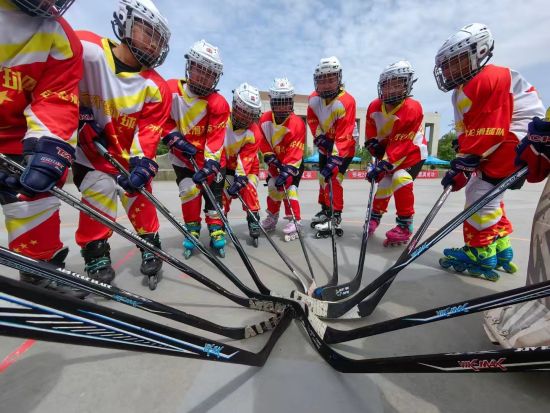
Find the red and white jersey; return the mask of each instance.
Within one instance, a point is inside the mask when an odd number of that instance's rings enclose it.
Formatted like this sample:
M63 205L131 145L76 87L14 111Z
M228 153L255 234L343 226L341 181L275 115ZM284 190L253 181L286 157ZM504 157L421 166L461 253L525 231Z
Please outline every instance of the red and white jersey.
M284 165L289 165L299 169L302 162L306 137L306 133L305 124L301 118L292 112L282 124L277 124L271 111L268 111L261 116L259 123L262 134L262 139L260 145L260 149L264 156L268 154L275 154L278 160Z
M315 91L310 95L308 104L307 115L307 122L314 137L323 134L329 139L335 142L331 154L327 154L323 147L318 150L323 154L344 157L353 157L355 153L355 147L356 143L353 134L356 123L356 101L347 91L343 90L332 100L322 99Z
M79 86L81 106L89 108L93 111L95 120L103 130L106 139L109 152L124 165L128 165L128 159L135 156L144 157L155 159L158 144L162 134L162 128L169 116L170 104L170 95L165 81L155 70L148 69L137 72L124 72L116 73L112 48L117 45L110 40L86 31L77 32L84 48L84 74ZM91 152L77 147L76 162L107 173L117 173L116 169L105 160L96 152Z
M22 12L8 0L0 0L0 152L4 154L22 154L22 139L47 136L64 140L76 144L76 134L78 126L78 82L82 75L82 48L75 34L67 22L62 18L50 19L34 18Z
M385 104L378 98L371 102L367 110L366 121L366 139L377 138L385 148L384 159L393 164L396 170L408 168L427 158L428 154L426 141L423 131L422 121L424 116L421 104L410 97L405 99L388 113Z
M165 127L165 134L178 131L192 144L197 148L198 152L194 157L200 168L205 159L215 160L223 166L224 162L223 152L225 134L230 112L229 104L221 94L215 92L203 97L198 96L191 92L185 80L171 79L167 82L172 96L171 115ZM171 161L174 165L194 169L185 156L179 156L171 151L170 156Z
M455 113L455 126L458 136L460 153L478 155L484 159L480 165L480 171L490 177L495 178L502 178L511 174L517 168L514 164L515 150L519 140L527 134L527 126L534 116L544 117L544 108L535 88L524 79L519 73L508 68L491 65L487 65L471 80L453 91L452 100Z
M258 154L261 138L262 140L261 131L256 123L251 125L246 129L233 130L231 119L227 123L224 146L225 148L226 166L227 170L235 171L235 176L259 175L259 161Z

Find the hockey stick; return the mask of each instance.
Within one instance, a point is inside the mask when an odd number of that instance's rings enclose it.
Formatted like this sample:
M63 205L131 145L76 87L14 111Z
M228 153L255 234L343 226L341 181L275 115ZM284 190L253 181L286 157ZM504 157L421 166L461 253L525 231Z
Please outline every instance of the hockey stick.
M202 337L86 301L51 292L38 287L0 276L0 335L66 343L152 353L255 366L263 366L275 343L290 323L292 312L286 309L280 322L274 330L267 343L258 354Z
M493 373L527 371L550 371L550 346L544 346L483 351L442 353L394 357L389 357L365 359L350 359L337 352L322 340L314 328L314 324L319 321L313 314L300 316L300 321L305 329L319 354L337 371L345 373L427 373L431 372L444 373Z
M388 332L407 328L471 314L496 308L550 296L550 281L543 282L506 291L475 298L438 307L412 314L381 322L348 330L340 330L327 325L324 327L321 321L316 325L316 329L323 339L328 344L345 342Z
M64 343L128 350L256 366L263 366L275 343L287 327L293 313L291 309L286 310L279 325L274 330L265 347L258 353L254 353L178 330L91 303L58 294L0 276L0 335L52 341ZM430 354L426 355L355 360L346 357L335 351L320 338L312 324L320 320L301 311L297 315L319 354L336 370L347 373L428 372L504 372L532 370L537 371L550 370L550 347L535 347L463 353Z
M64 202L84 213L106 226L129 241L144 249L154 254L162 260L188 275L202 284L241 306L258 310L279 313L283 311L285 306L293 303L292 301L277 297L270 297L253 292L254 294L246 298L232 293L182 262L114 221L113 221L82 202L72 195L64 190L54 186L49 192ZM15 173L19 173L23 171L24 167L0 153L0 160Z
M379 278L384 276L408 258L428 228L448 197L452 190L452 186L447 186L434 205L417 231L413 236L409 243L397 260L395 264L383 273ZM395 279L395 276L386 282L376 292L373 296L359 304L359 313L361 317L369 316L374 310Z
M105 283L100 282L91 278L51 264L47 262L37 260L18 254L0 246L0 264L23 271L27 272L104 297L151 313L227 337L235 339L243 339L252 337L274 328L279 320L279 315L256 324L239 328L222 326L174 308Z
M258 294L241 282L239 278L213 254L196 238L191 233L182 222L181 222L150 192L143 188L138 191L145 196L161 213L168 221L172 224L185 236L189 239L198 250L236 286L245 294L250 297ZM100 154L122 174L128 176L129 174L122 164L115 159L99 142L95 141L95 145Z
M370 187L369 198L364 224L360 252L359 261L356 275L351 281L340 285L327 285L319 287L314 292L313 297L319 299L329 301L338 301L354 294L359 288L361 284L364 269L364 265L369 236L368 229L372 211L372 205L374 197L375 182L372 182Z
M336 318L340 317L346 313L350 312L347 318L354 318L355 315L361 317L361 313L358 306L364 299L374 292L389 280L393 278L404 268L414 261L430 248L450 233L472 215L507 189L525 176L527 172L527 168L523 167L502 181L483 196L473 203L444 225L424 242L414 248L408 255L407 259L403 260L399 265L394 265L391 272L386 271L383 275L379 277L370 284L360 290L354 295L337 302L317 300L294 290L291 295L293 298L308 304L315 315L324 318Z
M330 177L328 181L329 193L330 209L331 215L330 220L331 238L333 261L333 270L332 277L326 285L329 286L334 286L338 284L338 263L336 239L335 219L334 215L333 192L333 188L332 177Z
M294 276L298 280L302 286L303 289L306 293L308 290L308 285L312 285L312 281L308 277L304 275L303 277L299 274L297 272L291 264L287 256L280 250L271 237L267 232L261 225L257 218L252 213L252 212L238 191L237 196L243 206L246 210L247 214L257 223L260 229L268 241L272 246ZM225 181L230 184L226 176Z
M245 266L249 272L260 293L267 295L271 295L271 291L263 284L238 239L235 235L231 227L227 218L223 212L208 184L202 181L201 186L210 201L216 210L224 224L226 230ZM189 157L189 159L196 173L199 171L198 165L193 157Z
M298 223L294 210L292 206L286 185L283 184L283 188L285 199L288 204L292 219L297 231L297 233L306 262L307 263L309 272L311 277L309 281L310 287L303 289L309 294L316 288L315 279L313 272L312 267L303 238L302 233L301 224Z

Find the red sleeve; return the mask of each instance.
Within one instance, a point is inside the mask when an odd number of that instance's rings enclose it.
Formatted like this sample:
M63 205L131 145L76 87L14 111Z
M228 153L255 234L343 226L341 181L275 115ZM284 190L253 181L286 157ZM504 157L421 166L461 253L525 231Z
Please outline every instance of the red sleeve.
M174 96L179 94L178 87L178 79L170 79L166 81L169 93L169 97L168 98L170 102L170 115L163 126L163 130L162 135L163 137L172 132L179 131L176 120L172 117L176 115L172 112L172 108Z
M365 136L366 140L374 138L377 138L377 131L376 124L374 120L371 116L374 110L373 109L373 101L369 106L367 112L366 117Z
M343 100L344 112L341 116L335 123L334 127L335 131L335 143L333 147L332 154L333 155L344 157L350 157L355 155L355 141L353 137L353 133L356 123L355 124L356 112L356 103L352 96L346 93Z
M403 117L397 121L386 148L386 155L389 163L394 164L405 159L411 152L418 150L418 147L414 144L414 140L421 126L423 118L423 113L421 105L415 101L409 100L408 103L409 106Z
M217 98L214 100L209 102L209 115L204 152L205 161L207 159L214 160L220 162L224 146L225 132L226 125L229 118L230 112L229 105L221 95L216 94Z
M28 130L33 132L31 136L40 137L45 135L65 140L76 139L76 133L78 125L78 83L82 77L83 65L82 59L83 51L81 44L71 27L62 17L58 21L65 33L69 41L69 46L71 50L63 49L64 52L70 54L68 58L61 60L56 59L50 55L47 60L44 71L41 77L32 92L32 101L30 105L31 111L25 111L27 119Z
M155 79L158 86L158 95L150 97L150 101L145 103L138 121L138 125L134 139L138 139L139 145L144 156L153 160L156 156L157 147L160 139L163 133L163 129L170 117L171 97L167 86L164 80L160 78Z
M296 116L293 120L291 127L284 139L283 143L285 150L283 157L280 159L283 164L292 166L299 168L302 162L306 137L306 132L305 125L301 118Z
M237 175L248 175L251 173L254 166L257 163L259 146L262 138L262 135L258 127L255 123L251 129L253 133L253 140L246 143L240 150L237 156L237 167L235 173Z
M308 125L313 136L316 137L319 135L319 121L316 115L312 109L308 104L306 119Z
M270 143L265 135L263 128L261 126L263 123L271 120L272 112L265 112L261 117L259 123L259 128L261 136L260 142L259 149L262 153L264 156L268 154L274 154L274 151Z
M477 155L486 158L497 149L509 135L513 106L513 97L510 92L510 76L507 70L508 76L498 76L498 73L492 72L481 73L463 88L463 93L471 102L471 106L464 116L463 122L464 126L463 132L458 136L460 151L463 154ZM507 80L509 85L499 84Z

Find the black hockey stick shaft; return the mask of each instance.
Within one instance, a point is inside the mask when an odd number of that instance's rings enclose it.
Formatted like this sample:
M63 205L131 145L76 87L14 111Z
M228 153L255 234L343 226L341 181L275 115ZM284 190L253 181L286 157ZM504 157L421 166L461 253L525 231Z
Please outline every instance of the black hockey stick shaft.
M442 193L413 237L394 265L398 265L408 258L432 222L451 192L452 188L451 186L447 186ZM395 279L395 277L388 280L383 286L379 288L373 296L364 301L359 305L359 309L361 317L369 316L377 306ZM391 266L388 271L392 270Z
M254 221L259 227L262 232L270 244L274 249L294 276L300 283L305 292L307 290L312 281L308 279L304 280L304 276L301 276L295 269L290 262L288 258L279 248L275 243L272 238L267 232L261 225L259 221L256 217L252 212L238 191L237 193L237 197L245 209L247 213ZM229 185L229 183L226 176L226 181Z
M260 279L250 260L240 242L234 233L231 226L220 205L216 200L208 183L202 181L201 186L210 201L216 210L224 224L226 230L245 266L249 272L260 293L267 295L271 295L271 292ZM189 159L196 173L199 169L198 166L194 158L190 157Z
M292 294L293 298L309 304L313 312L317 315L324 318L337 318L352 310L356 306L367 297L383 285L385 282L394 277L404 268L415 260L430 248L450 233L460 225L469 217L478 211L484 206L502 193L508 188L524 177L527 172L527 167L523 167L515 172L507 178L501 181L498 185L491 189L452 219L421 244L415 247L413 251L409 254L408 258L398 265L394 265L392 271L387 271L370 284L360 290L354 295L338 302L323 301L317 300L295 291ZM355 310L359 311L358 306Z
M275 343L287 327L291 319L292 311L286 309L277 328L275 328L267 343L259 353L254 353L223 343L160 324L113 309L53 292L15 280L0 276L0 335L27 338L65 343L160 354L255 366L263 366Z
M274 312L281 312L284 306L288 304L288 300L277 298L279 297L266 297L258 296L262 301L246 298L232 293L182 262L114 221L106 217L92 208L85 204L69 193L57 187L53 187L50 191L53 195L80 211L90 216L97 221L106 226L132 243L154 254L162 260L188 275L192 278L209 288L239 305L249 308L259 309L266 308L272 308ZM12 168L17 172L22 172L24 168L20 165L2 154L0 154L0 159L8 166ZM268 303L262 299L267 298L272 302Z
M368 228L372 212L372 204L374 199L375 187L375 183L371 182L366 214L364 224L357 272L354 278L349 282L334 286L326 285L317 290L316 296L320 296L321 300L334 301L338 301L354 294L359 288L361 284L364 268L365 259L369 236Z
M178 220L152 193L143 188L138 191L147 198L161 213L170 223L192 242L194 246L236 286L240 290L249 297L257 295L257 293L252 290L241 281L238 277L201 243L198 239L193 236L183 223ZM123 175L129 176L129 173L99 142L95 141L95 145L100 154L119 171Z
M94 280L87 276L76 273L64 268L54 266L50 263L29 258L0 246L0 264L26 272L30 273L95 294L142 310L204 330L235 339L242 339L249 338L270 330L276 326L278 321L278 315L267 320L253 325L237 328L233 327L225 327L166 305L116 287L112 285Z
M291 213L291 217L296 228L297 233L302 250L308 267L309 273L311 277L309 281L310 281L310 289L312 285L314 288L315 278L312 267L306 247L303 238L301 226L297 221L295 212L289 197L288 190L285 184L283 184L283 190L286 202Z
M543 282L510 290L442 306L397 318L349 330L339 330L329 326L324 330L323 338L327 344L339 343L380 334L388 332L444 320L467 315L496 308L519 303L550 296L550 281Z
M331 237L332 250L333 260L333 270L332 277L327 285L337 285L338 281L338 259L337 254L336 235L334 211L334 200L333 187L332 176L328 178L329 199L331 215L330 219Z

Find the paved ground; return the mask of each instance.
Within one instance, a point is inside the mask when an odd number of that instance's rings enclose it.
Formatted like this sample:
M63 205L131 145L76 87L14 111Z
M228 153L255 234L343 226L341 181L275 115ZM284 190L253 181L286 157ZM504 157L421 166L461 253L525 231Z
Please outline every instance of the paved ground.
M487 412L539 412L548 410L550 376L541 374L450 375L438 374L376 374L344 375L332 370L315 352L300 327L294 322L278 343L266 365L261 369L134 353L4 338L0 338L0 411L5 412L176 412L286 412L298 410L308 412ZM504 275L497 284L444 272L437 264L443 247L462 245L460 232L455 232L401 273L381 304L367 322L378 321L468 298L524 285L532 217L542 186L530 185L522 190L507 193L507 212L516 226L513 239L517 262L521 269L519 275ZM163 280L155 292L149 291L139 273L139 253L122 238L114 236L111 242L119 286L229 326L237 326L263 318L263 314L238 308L172 268L164 267ZM492 347L482 330L480 314L387 334L336 346L349 356L369 357L487 349ZM338 240L341 279L349 279L355 274L367 196L367 184L363 181L346 181L345 236ZM259 273L269 287L283 293L295 288L285 266L265 240L260 240L260 248L245 247ZM368 282L394 262L401 250L382 248L383 233L393 226L392 212L385 217L379 231L369 243L365 272ZM332 269L330 240L315 240L308 228L307 241L317 278L325 281ZM67 263L72 270L83 271L83 262L73 240L78 214L65 205L62 210L62 238L72 248ZM428 212L441 190L438 181L418 180L416 186L417 225ZM303 216L309 219L316 211L316 181L305 181L301 189ZM164 248L174 255L181 256L181 236L162 219L161 234ZM436 229L460 210L464 201L463 192L451 196L433 224ZM175 184L160 181L156 186L157 194L174 213L179 210ZM307 269L298 242L284 244L280 230L274 238L301 270ZM194 257L187 263L233 291L233 287L201 257ZM235 250L230 246L225 262L248 283L252 284ZM238 208L229 215L236 231L244 240L247 236L244 213ZM265 338L261 336L234 344L256 351L263 345ZM100 299L94 301L127 311L125 306ZM259 192L264 203L266 190L263 186ZM2 228L1 241L6 244L6 231ZM15 276L13 270L5 269L4 274ZM119 222L129 224L123 215ZM67 189L77 193L71 184Z

